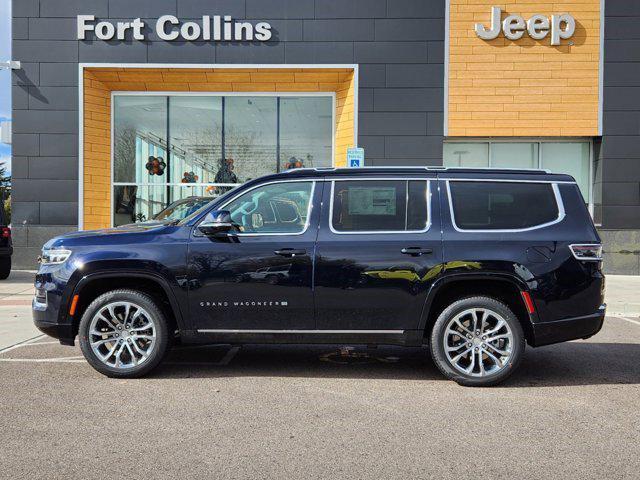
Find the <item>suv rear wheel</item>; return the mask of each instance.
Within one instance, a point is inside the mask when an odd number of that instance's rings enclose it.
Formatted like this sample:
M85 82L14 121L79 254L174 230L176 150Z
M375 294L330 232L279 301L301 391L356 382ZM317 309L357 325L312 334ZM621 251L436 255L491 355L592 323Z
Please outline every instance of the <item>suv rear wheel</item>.
M142 376L148 373L160 363L168 350L169 340L168 323L161 309L151 297L138 291L125 289L111 291L101 295L92 302L84 312L79 327L80 346L85 357L92 367L106 376L117 378L130 378Z
M435 363L444 375L462 385L469 386L490 386L502 382L516 369L523 355L525 347L525 339L521 325L512 311L503 303L493 298L481 296L459 299L446 308L440 315L434 325L430 340L431 353Z

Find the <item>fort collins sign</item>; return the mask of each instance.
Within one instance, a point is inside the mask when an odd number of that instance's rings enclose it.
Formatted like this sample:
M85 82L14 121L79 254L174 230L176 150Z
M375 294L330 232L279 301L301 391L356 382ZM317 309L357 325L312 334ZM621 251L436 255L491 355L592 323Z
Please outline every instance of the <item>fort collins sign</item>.
M510 40L519 40L524 34L525 30L532 39L539 40L543 40L550 32L551 36L551 45L561 45L561 40L571 38L575 31L575 20L570 14L555 14L551 16L551 21L547 16L540 14L536 14L525 21L523 17L514 14L508 15L501 23L501 11L500 7L493 6L491 10L491 24L489 29L479 23L475 23L475 31L478 37L484 40L491 40L497 38L502 30L506 38Z
M267 41L272 38L271 25L266 22L259 22L255 24L243 21L234 21L231 16L212 16L204 15L199 22L192 21L182 22L176 17L172 15L164 15L159 17L155 23L155 33L161 39L167 41L177 40L196 41ZM114 23L109 21L96 21L95 15L77 15L77 40L86 40L88 32L93 32L96 38L100 40L124 40L129 31L133 39L141 41L146 40L145 28L147 24L139 18L128 21L118 21Z

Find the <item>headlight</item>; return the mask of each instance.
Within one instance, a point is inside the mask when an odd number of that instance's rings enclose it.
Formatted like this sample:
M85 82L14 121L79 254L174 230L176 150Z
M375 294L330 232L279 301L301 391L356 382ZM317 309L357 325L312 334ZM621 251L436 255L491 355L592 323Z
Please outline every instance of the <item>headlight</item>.
M65 262L72 253L70 250L62 249L43 249L42 254L40 258L40 263L44 265L48 265L61 264Z

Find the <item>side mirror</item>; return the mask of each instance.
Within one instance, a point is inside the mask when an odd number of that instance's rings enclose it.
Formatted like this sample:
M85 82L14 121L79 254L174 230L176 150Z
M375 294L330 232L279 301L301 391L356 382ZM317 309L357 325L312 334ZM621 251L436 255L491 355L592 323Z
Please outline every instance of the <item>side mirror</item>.
M207 219L198 225L197 229L206 235L215 235L225 233L227 233L236 228L236 226L232 219L229 211L225 210L218 210L210 213Z

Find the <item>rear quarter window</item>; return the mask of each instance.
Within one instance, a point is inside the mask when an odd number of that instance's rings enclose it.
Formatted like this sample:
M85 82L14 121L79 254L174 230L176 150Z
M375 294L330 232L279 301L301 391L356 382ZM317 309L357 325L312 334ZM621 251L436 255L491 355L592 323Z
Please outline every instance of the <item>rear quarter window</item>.
M530 228L556 221L559 217L560 211L552 184L548 183L449 181L449 187L452 209L455 225L459 228L465 230L513 230Z

